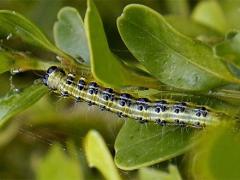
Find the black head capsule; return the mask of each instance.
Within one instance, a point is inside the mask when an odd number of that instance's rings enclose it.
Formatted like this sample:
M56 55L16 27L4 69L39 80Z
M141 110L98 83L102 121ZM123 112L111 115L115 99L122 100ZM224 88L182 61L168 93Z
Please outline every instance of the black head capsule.
M124 93L120 95L119 100L119 104L122 106L126 106L124 105L130 106L131 104L131 95L127 94L128 93Z
M49 75L57 70L59 70L59 68L55 66L51 66L50 69L49 67L46 73Z
M74 82L75 76L74 74L68 74L66 80L66 84L70 85L71 84Z
M106 88L106 89L102 91L102 98L106 101L110 100L113 101L114 95L113 89L109 88Z
M179 103L173 106L173 111L176 113L184 112L186 108L187 104L184 102L180 103Z
M149 106L148 104L149 100L146 98L139 98L139 100L138 98L136 102L137 106L137 109L140 111L144 110L143 109L147 110Z
M206 117L208 113L208 110L204 107L200 107L195 110L195 115L199 117L204 116L202 117Z
M161 100L161 101L156 102L155 108L155 112L157 113L164 112L167 110L167 102L165 100Z
M98 92L98 86L96 82L90 82L88 86L88 93L92 95L93 94L97 94Z
M78 81L78 85L77 85L79 90L83 90L85 88L86 84L87 83L83 80L85 79L81 79Z

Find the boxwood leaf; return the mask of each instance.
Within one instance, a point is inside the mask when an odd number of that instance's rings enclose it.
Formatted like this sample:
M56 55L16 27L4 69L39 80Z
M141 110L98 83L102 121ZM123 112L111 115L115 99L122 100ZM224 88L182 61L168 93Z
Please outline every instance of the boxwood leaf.
M221 180L228 179L237 179L240 177L239 164L240 158L239 154L240 148L240 140L239 142L240 136L239 129L231 125L225 125L221 126L211 129L203 134L201 141L196 148L194 148L190 156L193 161L188 161L190 162L189 166L192 174L195 179L217 179Z
M54 25L54 37L57 47L59 48L76 59L78 62L82 63L83 59L86 64L89 64L89 51L85 32L84 25L82 19L80 15L76 9L71 7L63 7L58 13L58 20Z
M176 31L162 16L153 10L143 5L129 5L124 8L122 15L118 18L117 23L120 34L127 47L131 52L146 68L150 73L164 83L181 89L205 91L222 85L227 82L235 83L239 83L239 80L231 74L220 58L215 57L210 47L198 41L193 40Z
M93 131L88 132L87 137L86 135L84 146L87 159L88 163L90 167L96 167L103 175L107 180L119 180L121 179L116 168L112 159L112 157L104 141L100 135L97 131L91 130Z
M101 20L100 16L94 3L92 0L88 0L88 6L84 21L87 34L87 36L90 52L91 70L94 77L97 81L108 86L114 87L129 86L142 86L153 87L158 85L154 79L138 74L125 66L119 58L110 51L104 30L103 24Z
M164 171L158 170L156 170L152 168L141 168L139 171L139 179L142 180L154 180L158 179L169 180L180 180L182 179L180 174L176 166L172 165L169 165L168 170L169 171L168 173Z
M115 142L115 149L116 153L115 158L115 162L118 167L125 170L130 170L137 169L141 167L152 165L175 157L181 154L190 148L193 144L194 129L186 129L179 127L169 127L171 126L162 127L152 123L148 123L147 125L144 125L132 120L128 120L120 131Z
M19 92L11 93L7 95L4 97L0 98L0 127L10 118L19 113L22 111L23 111L36 102L47 92L48 92L48 89L46 87L39 83L36 83L26 88Z
M21 53L13 52L2 51L1 53L0 51L0 74L11 70L12 71L16 70L17 71L36 70L45 70L49 68L50 66L57 65L55 64L57 63L44 61L37 58L30 57L25 54Z
M171 25L178 31L183 34L190 37L201 41L210 45L215 44L218 42L222 41L224 38L224 36L220 33L209 27L201 24L188 17L187 17L169 15L164 17L167 21Z
M36 171L37 179L40 180L44 180L48 179L55 180L63 179L80 180L84 179L81 170L79 166L79 163L75 158L67 156L62 150L59 144L54 144L46 156L40 163Z
M39 47L44 48L52 52L61 57L62 63L68 65L75 66L75 61L60 50L48 40L45 36L34 24L24 17L18 13L14 11L2 10L0 10L0 31L5 33L5 34L18 36L23 40L31 44Z
M215 51L218 56L224 57L228 62L232 62L238 66L240 67L240 33L237 31L232 31L227 34L226 39L222 42L216 45L215 50Z
M217 1L202 1L197 5L192 14L192 18L198 22L199 22L212 28L224 34L228 29L229 27L227 20L221 7Z

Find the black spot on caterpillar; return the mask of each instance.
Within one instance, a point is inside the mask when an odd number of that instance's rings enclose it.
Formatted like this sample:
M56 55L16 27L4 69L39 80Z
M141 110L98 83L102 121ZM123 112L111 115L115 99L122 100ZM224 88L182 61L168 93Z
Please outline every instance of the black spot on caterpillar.
M77 101L84 101L89 103L89 106L93 104L98 106L102 109L105 109L115 113L121 117L128 117L137 120L142 123L149 122L155 122L155 123L163 126L168 125L174 125L186 127L202 128L208 125L217 125L220 121L222 115L206 107L190 104L183 102L178 102L165 99L157 101L151 101L145 98L137 98L133 97L129 94L116 92L112 89L99 86L96 82L87 82L84 77L77 80L73 74L67 74L61 69L57 67L53 66L48 69L46 73L43 77L43 83L55 92L64 96L68 96L73 98Z

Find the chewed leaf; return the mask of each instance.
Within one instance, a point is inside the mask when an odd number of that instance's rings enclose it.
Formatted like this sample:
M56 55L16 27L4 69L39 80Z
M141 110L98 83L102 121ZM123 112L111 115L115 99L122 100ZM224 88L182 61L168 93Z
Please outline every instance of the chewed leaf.
M104 30L102 21L95 5L92 0L88 0L88 7L84 21L86 30L90 53L91 69L93 75L96 80L107 86L115 87L130 86L136 86L155 87L159 84L152 78L141 75L136 73L129 69L123 64L119 58L110 51L107 40Z
M152 123L145 125L139 123L131 120L128 120L121 130L117 137L115 144L116 155L115 158L115 162L118 167L125 170L131 170L155 164L170 159L179 155L183 153L191 147L192 147L193 143L192 139L195 131L192 129L186 129L179 127L162 127Z
M86 64L89 64L89 51L86 36L83 22L81 17L77 10L74 8L68 7L64 7L59 11L58 16L58 20L54 25L54 37L57 47L58 47L81 63L82 63L83 59Z
M75 61L69 57L64 53L52 44L45 36L34 24L24 17L14 11L2 10L0 10L0 32L4 32L6 34L15 35L19 37L23 40L31 44L48 50L52 52L61 57L62 57L62 63L68 65L75 66Z
M50 66L57 65L55 62L48 62L41 60L37 58L30 57L25 54L22 53L2 51L1 53L0 51L0 74L9 71L14 71L14 70L18 71L35 70L47 70Z
M84 146L88 163L90 167L96 167L103 175L107 180L119 180L121 179L116 168L112 159L112 157L104 141L98 132L93 130L89 132L86 137Z
M126 45L131 52L146 68L150 73L164 83L168 85L183 89L201 91L212 89L227 83L239 83L240 81L230 73L228 69L220 58L215 57L211 48L198 41L193 40L185 36L178 32L171 26L167 22L161 15L146 6L140 5L129 5L125 7L122 15L118 19L117 23L120 34Z
M17 92L13 93L1 98L0 101L0 126L2 126L8 119L26 109L39 100L48 90L46 87L41 84L33 84L33 85L19 92Z

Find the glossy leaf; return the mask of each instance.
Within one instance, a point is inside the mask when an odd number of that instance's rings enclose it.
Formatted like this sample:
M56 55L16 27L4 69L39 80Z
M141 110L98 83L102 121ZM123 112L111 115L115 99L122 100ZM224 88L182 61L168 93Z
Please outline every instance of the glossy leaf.
M137 74L130 69L129 69L121 62L119 58L110 51L100 16L92 0L88 0L88 8L85 17L85 21L84 21L87 34L88 42L90 49L90 57L92 74L97 81L108 86L114 87L129 86L144 86L151 87L158 85L154 79Z
M90 167L96 167L102 174L107 180L119 180L121 179L116 168L112 159L112 157L104 141L98 132L92 130L87 134L84 145L86 155L88 163Z
M223 35L222 35L216 31L211 28L210 28L199 23L188 17L176 16L170 15L164 17L170 25L172 25L176 30L185 35L211 45L221 41L224 39Z
M229 27L227 20L224 15L224 13L222 9L217 1L203 1L199 3L194 10L192 16L192 18L198 22L199 22L216 30L224 34L228 29Z
M117 22L119 31L123 40L131 52L146 68L149 72L165 84L178 88L192 90L205 91L222 85L227 82L235 83L239 83L240 81L231 74L220 58L215 57L210 47L199 42L191 39L179 33L171 26L167 22L161 15L146 6L138 5L128 5L124 10L122 15L119 17Z
M142 180L155 180L159 179L168 180L180 180L182 179L176 166L173 165L169 165L168 170L169 171L168 173L164 171L158 170L156 170L152 168L141 168L139 171L139 179Z
M135 121L131 120L127 120L123 127L120 131L115 142L115 152L116 150L115 162L118 167L125 170L131 170L155 164L170 159L179 155L183 153L191 147L193 142L192 141L194 133L194 129L187 129L179 127L169 127L171 126L162 127L152 123L149 123L145 125Z
M205 132L200 144L193 150L192 155L193 161L189 160L192 173L193 177L196 179L217 179L221 180L228 179L238 179L240 176L239 166L240 158L239 154L240 150L240 136L239 129L233 127L233 126L228 125L226 126L222 126L212 129L209 131Z
M58 20L54 25L54 37L57 47L58 47L68 54L75 58L78 62L82 63L83 60L86 64L89 64L89 51L86 36L83 22L81 17L77 10L74 8L68 7L64 7L59 11L58 16Z
M37 169L37 179L40 180L44 180L48 179L55 180L63 179L79 180L83 179L83 177L81 173L81 170L79 166L79 162L74 159L75 158L69 157L63 152L61 148L58 144L54 144L44 159L42 160Z
M28 87L23 90L19 92L14 92L5 96L0 99L0 127L10 118L19 113L23 111L29 107L33 104L37 102L48 90L46 87L41 84L33 84L32 86Z

